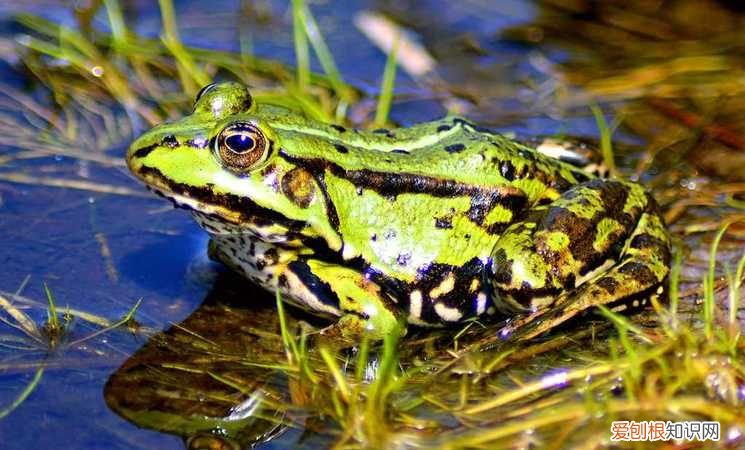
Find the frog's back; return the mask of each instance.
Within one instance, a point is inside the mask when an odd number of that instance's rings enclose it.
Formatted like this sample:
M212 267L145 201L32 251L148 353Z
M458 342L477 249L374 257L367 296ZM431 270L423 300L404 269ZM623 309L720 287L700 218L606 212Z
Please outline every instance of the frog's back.
M355 184L362 187L372 186L382 193L400 193L408 190L446 196L479 191L500 189L512 192L516 190L524 192L531 204L545 195L552 197L578 183L588 179L588 175L577 168L542 154L529 147L474 125L459 117L447 117L438 121L423 123L406 128L363 131L332 125L315 125L296 132L286 128L283 138L285 156L297 162L304 161L314 166L324 165L334 173L352 179Z

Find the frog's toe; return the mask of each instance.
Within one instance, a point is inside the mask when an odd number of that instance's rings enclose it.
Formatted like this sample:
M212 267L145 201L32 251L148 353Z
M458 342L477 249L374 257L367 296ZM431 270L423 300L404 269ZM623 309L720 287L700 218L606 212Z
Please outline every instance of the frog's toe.
M389 337L397 339L404 336L407 330L405 325L401 320L397 320L390 322L373 321L358 314L354 313L349 313L340 317L337 322L328 327L321 330L319 342L328 346L340 348L349 347L356 345L365 340L372 341L382 341Z

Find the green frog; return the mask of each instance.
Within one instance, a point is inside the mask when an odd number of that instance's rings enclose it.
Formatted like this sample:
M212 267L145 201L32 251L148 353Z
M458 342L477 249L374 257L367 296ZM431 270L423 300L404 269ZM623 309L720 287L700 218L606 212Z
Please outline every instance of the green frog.
M527 145L453 116L405 128L367 131L319 122L282 107L257 103L246 86L231 82L207 85L197 96L192 113L181 120L157 126L134 141L127 154L128 168L153 191L192 213L199 225L211 235L209 255L294 305L336 320L326 332L352 340L364 336L375 340L406 329L400 325L437 326L461 323L483 315L495 315L505 320L500 331L505 336L520 330L520 338L535 337L600 304L617 311L638 307L663 292L662 285L669 271L670 239L653 197L639 184L603 177L601 167L571 145Z

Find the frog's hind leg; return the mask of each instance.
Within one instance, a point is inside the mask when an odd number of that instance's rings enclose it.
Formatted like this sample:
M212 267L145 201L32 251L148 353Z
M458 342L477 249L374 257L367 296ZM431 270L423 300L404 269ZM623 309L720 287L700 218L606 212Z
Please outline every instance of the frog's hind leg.
M654 205L651 209L641 215L636 227L627 240L616 264L604 271L579 282L575 289L560 295L550 307L536 310L508 324L500 331L501 335L518 339L529 339L544 333L566 321L598 305L604 305L615 311L641 307L648 301L663 294L664 288L663 283L669 271L670 249L669 238L660 217L654 210Z

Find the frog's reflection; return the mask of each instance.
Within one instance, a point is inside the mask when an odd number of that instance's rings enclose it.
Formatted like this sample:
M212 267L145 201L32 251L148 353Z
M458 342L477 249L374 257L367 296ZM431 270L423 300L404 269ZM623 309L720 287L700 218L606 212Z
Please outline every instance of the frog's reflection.
M272 439L284 430L284 393L288 392L286 378L272 368L286 363L273 297L257 288L252 288L229 274L221 274L204 303L185 320L154 336L110 377L105 388L105 399L111 409L138 426L181 436L187 449L238 449L247 448Z

